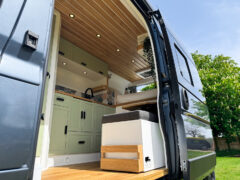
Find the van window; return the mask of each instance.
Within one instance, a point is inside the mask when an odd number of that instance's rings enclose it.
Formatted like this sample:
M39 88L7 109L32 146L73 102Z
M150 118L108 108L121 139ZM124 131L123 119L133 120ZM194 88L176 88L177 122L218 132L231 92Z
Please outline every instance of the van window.
M180 74L181 74L183 78L191 84L193 85L193 83L191 75L189 66L186 58L177 46L175 44L175 49L177 57L180 70Z

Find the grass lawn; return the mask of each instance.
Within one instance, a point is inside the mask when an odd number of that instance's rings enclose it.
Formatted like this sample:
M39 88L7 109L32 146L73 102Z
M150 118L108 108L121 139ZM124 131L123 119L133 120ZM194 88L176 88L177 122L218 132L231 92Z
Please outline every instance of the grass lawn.
M215 171L216 179L219 180L240 180L240 157L233 157L225 156L225 157L221 154L216 154L220 156L217 157L217 165ZM221 156L223 157L218 157Z

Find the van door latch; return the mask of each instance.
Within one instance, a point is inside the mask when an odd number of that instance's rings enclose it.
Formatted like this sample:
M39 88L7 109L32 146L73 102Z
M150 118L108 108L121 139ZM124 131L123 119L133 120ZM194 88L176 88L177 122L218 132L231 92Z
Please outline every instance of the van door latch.
M25 40L24 42L25 46L29 47L34 50L38 49L37 48L38 41L39 37L40 36L34 33L29 30L28 30L25 35Z

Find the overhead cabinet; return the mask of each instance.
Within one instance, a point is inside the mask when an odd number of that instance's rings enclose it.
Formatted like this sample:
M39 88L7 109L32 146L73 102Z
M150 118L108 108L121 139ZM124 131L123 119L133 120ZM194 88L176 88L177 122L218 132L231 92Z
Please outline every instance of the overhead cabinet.
M59 54L75 62L87 67L88 68L92 70L105 76L109 75L108 74L108 65L94 56L85 51L78 47L66 40L62 38L60 38L59 50Z

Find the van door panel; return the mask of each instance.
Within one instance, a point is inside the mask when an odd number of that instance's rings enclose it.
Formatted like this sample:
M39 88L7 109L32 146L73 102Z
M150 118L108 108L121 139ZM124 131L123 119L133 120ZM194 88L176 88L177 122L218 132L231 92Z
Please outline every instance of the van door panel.
M0 21L1 19L0 28L0 55L2 51L2 50L6 43L10 35L15 24L21 8L23 4L24 0L11 1L7 0L0 0Z
M202 93L202 85L196 68L194 63L188 54L183 51L181 51L186 58L186 61L189 66L189 72L192 79L192 83L189 82L182 76L180 67L178 65L178 61L176 53L176 45L180 47L178 43L170 32L166 28L165 37L168 36L170 48L168 54L170 58L169 59L173 63L171 67L173 74L177 80L177 86L175 86L178 91L181 103L181 111L182 109L181 118L183 121L183 126L178 126L177 131L180 132L184 128L184 133L178 133L179 145L180 152L181 166L183 167L186 161L187 167L182 169L184 178L189 179L193 179L197 173L200 176L205 175L205 177L210 174L204 174L212 172L207 172L204 171L199 167L204 166L205 161L200 160L207 157L206 156L210 159L214 159L215 155L213 143L213 138L211 129L209 125L209 121L208 112L207 108L205 104L205 99ZM196 159L189 159L190 156L188 155L192 153L192 141L189 136L189 127L193 128L195 127L194 131L201 129L201 134L195 136L197 137L191 137L199 148L198 150L202 152L195 153ZM188 95L189 106L188 109L184 108L182 99L183 99L182 93L181 93L184 88ZM203 151L200 147L204 142L207 150L207 155ZM214 161L209 169L212 170L216 164ZM185 156L185 144L186 142L187 156ZM180 141L185 142L182 147ZM196 140L196 138L200 138L202 140ZM179 118L178 123L182 121ZM184 137L187 141L183 141ZM170 54L172 54L172 60ZM184 61L179 63L185 63ZM208 136L205 138L206 134ZM188 124L191 122L192 124ZM206 143L209 141L210 143ZM200 166L196 165L200 164ZM192 125L195 124L195 126Z
M175 162L181 166L174 166L168 160L168 164L170 179L179 179L180 174L178 170L181 170L184 179L193 179L197 177L205 177L211 173L216 163L213 162L208 168L209 172L201 171L199 165L203 166L207 162L205 158L214 159L215 154L213 151L212 144L208 147L206 141L212 141L212 137L208 119L201 111L206 111L205 100L202 94L202 85L197 70L193 61L190 56L184 51L171 33L167 28L161 15L160 11L154 11L150 6L146 0L131 0L142 13L145 17L147 23L150 24L155 20L157 21L157 26L149 27L151 32L153 41L157 39L160 43L161 39L155 34L160 34L163 36L164 44L165 58L159 58L159 63L157 68L158 72L158 78L160 86L160 92L159 97L165 98L165 102L158 99L160 103L164 102L164 105L159 104L159 111L163 114L167 113L169 116L161 116L161 121L165 121L162 125L163 129L169 129L164 134L166 142L167 154L167 159L174 159L174 156L167 152L175 148L176 158L180 158L180 163ZM188 142L190 138L197 142L197 146L205 143L204 149L205 147L211 153L203 156L198 154L197 158L189 159L188 156L188 149L190 149ZM196 129L200 128L202 133L197 136L202 140L197 139L195 137L189 137L187 128L191 127L191 123L196 124ZM184 88L188 95L187 101L190 101L187 108L183 106L182 97L181 92ZM156 57L157 58L162 55L156 42L154 45ZM170 139L171 135L177 137L177 147L171 147L174 140ZM178 59L176 50L180 50L183 57ZM168 96L164 97L164 92L168 90L170 93ZM163 74L165 66L165 70L169 74ZM170 109L163 109L170 105ZM167 65L161 64L166 61ZM203 136L206 133L208 137ZM174 131L170 131L172 127ZM184 75L188 75L185 78Z
M24 0L13 1L3 0L0 10L1 27L0 28L0 49L1 53L0 66L0 150L0 179L31 179L32 177L36 148L38 131L40 122L40 117L42 105L44 87L46 76L47 56L49 47L54 0L43 0L39 1L33 0ZM39 36L36 50L24 45L26 34L29 30Z
M37 91L38 87L27 83L23 83L16 80L11 79L0 76L0 88L0 95L1 99L0 104L0 141L0 169L8 169L19 168L25 164L27 164L26 160L29 155L31 147L30 146L33 137L32 130L36 125L36 121L32 121L36 115L37 109ZM24 91L21 90L24 89Z

